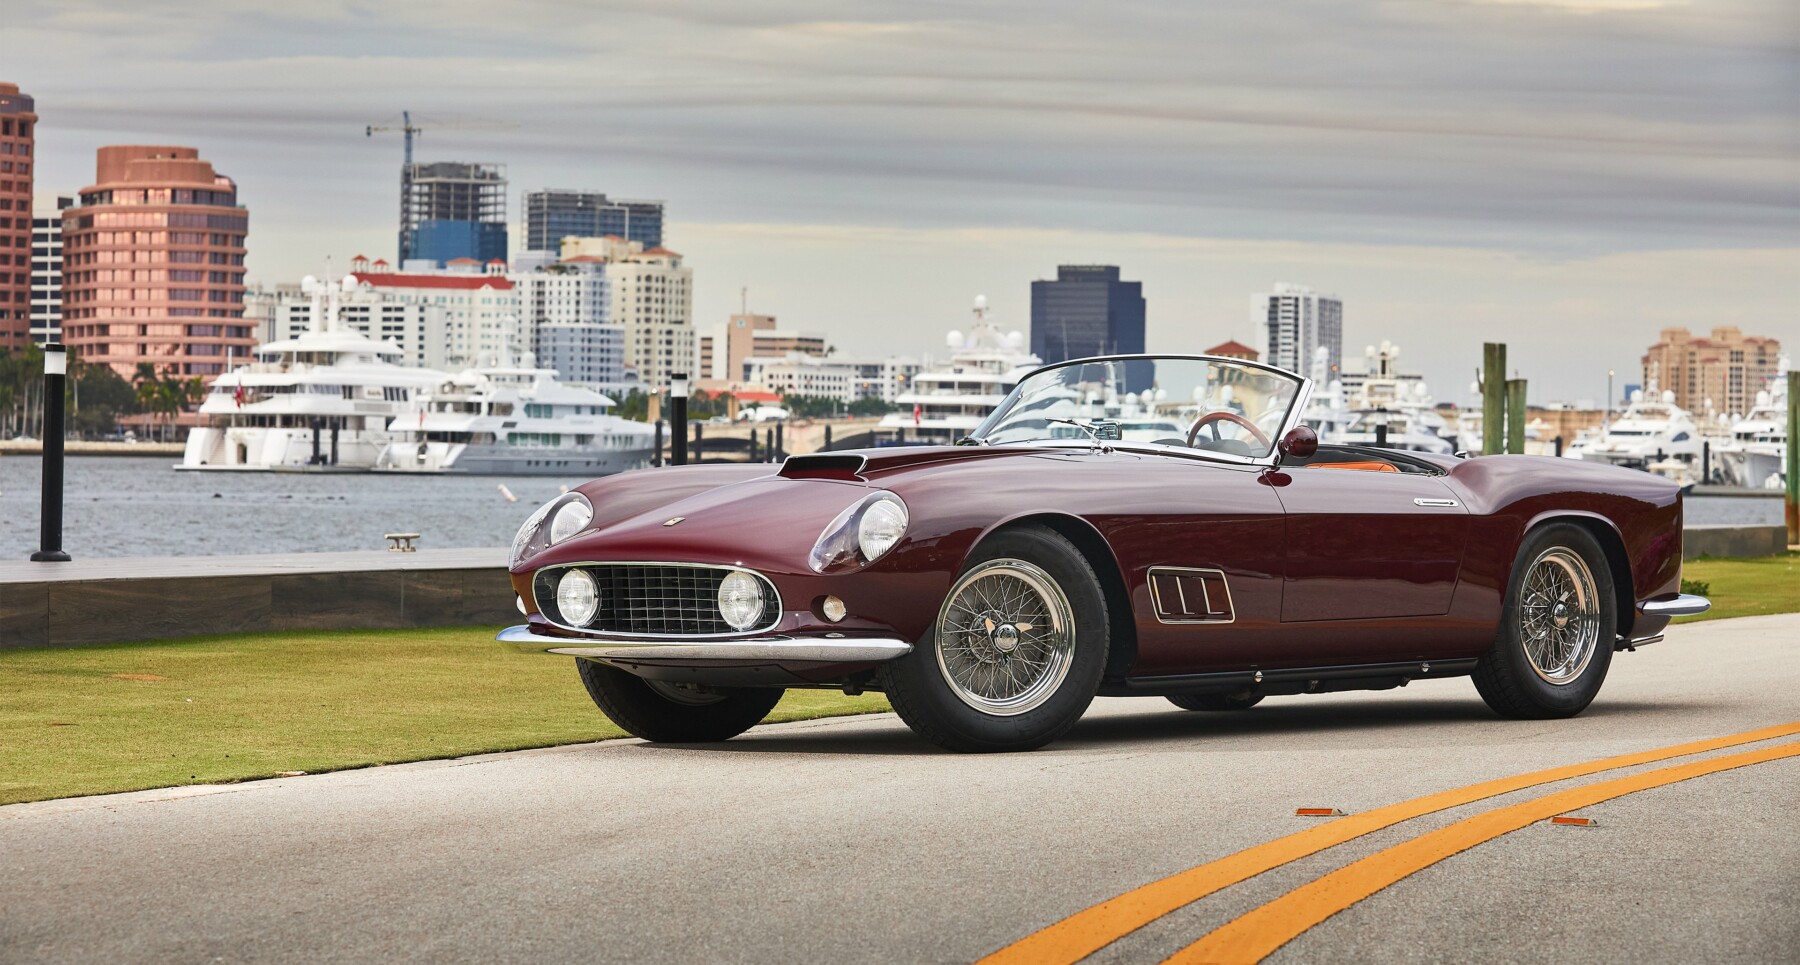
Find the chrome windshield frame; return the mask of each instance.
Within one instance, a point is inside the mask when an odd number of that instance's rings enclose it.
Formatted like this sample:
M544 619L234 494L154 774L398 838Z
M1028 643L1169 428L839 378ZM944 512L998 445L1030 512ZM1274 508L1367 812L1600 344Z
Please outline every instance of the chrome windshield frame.
M1314 388L1313 380L1294 372L1260 362L1231 357L1177 353L1134 353L1128 354L1084 357L1042 366L1023 376L997 407L976 429L982 428L1015 405L1021 388L1032 379L1045 372L1076 365L1147 360L1172 360L1206 362L1257 369L1291 379L1297 384L1297 391L1267 454L1259 457L1143 442L1107 441L1104 449L1186 457L1240 466L1268 468L1278 465L1281 459L1280 440L1301 423ZM1029 446L1048 448L1091 448L1087 440L1081 440L1079 446L1068 446L1073 440L1040 439L1009 443L991 443L972 433L964 439L982 445Z

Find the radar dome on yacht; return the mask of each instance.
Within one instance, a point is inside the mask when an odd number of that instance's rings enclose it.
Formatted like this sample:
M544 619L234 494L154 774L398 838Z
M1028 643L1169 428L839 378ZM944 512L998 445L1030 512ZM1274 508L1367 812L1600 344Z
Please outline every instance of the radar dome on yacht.
M1365 346L1365 358L1373 358L1376 354L1376 348L1373 344Z
M342 278L340 285L342 291L346 293L354 293L357 289L358 281L355 275L347 275Z
M1015 330L1007 334L1007 340L1010 347L1016 350L1022 350L1026 344L1026 338L1023 332Z
M1644 394L1643 390L1639 389L1632 392L1629 401L1633 403L1641 402L1644 398Z
M985 295L977 295L974 300L974 309L977 311L985 311L988 307L988 301Z
M1766 390L1760 390L1756 393L1755 400L1755 406L1768 406L1771 402L1771 394Z
M964 337L962 332L953 330L948 333L946 340L947 347L954 349L963 347L964 342Z
M318 279L314 276L309 274L303 277L300 284L303 291L313 291L318 285Z
M1427 383L1420 382L1415 385L1413 394L1420 399L1428 398L1429 394Z
M1664 390L1662 394L1662 401L1668 404L1672 404L1677 400L1673 390Z

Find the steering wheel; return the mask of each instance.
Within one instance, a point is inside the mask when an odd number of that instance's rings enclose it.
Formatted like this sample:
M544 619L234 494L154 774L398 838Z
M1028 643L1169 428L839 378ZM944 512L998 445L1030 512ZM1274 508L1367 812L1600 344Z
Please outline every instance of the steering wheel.
M1249 431L1267 452L1272 447L1270 439L1250 420L1229 410L1216 410L1202 414L1197 418L1187 433L1187 445L1192 449L1201 429L1209 425L1213 425L1213 433L1215 441L1222 441L1216 423L1220 421L1231 422Z

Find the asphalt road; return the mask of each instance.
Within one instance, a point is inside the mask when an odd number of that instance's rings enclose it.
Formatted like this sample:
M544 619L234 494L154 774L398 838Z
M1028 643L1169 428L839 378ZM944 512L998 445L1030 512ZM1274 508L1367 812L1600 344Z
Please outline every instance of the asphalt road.
M0 807L0 961L430 961L895 962L974 960L1124 891L1315 825L1296 807L1335 807L1351 814L1490 779L1800 721L1800 615L1678 626L1663 643L1618 658L1597 704L1575 721L1520 723L1493 719L1466 680L1429 682L1382 694L1275 698L1243 715L1193 714L1154 699L1102 700L1070 738L1038 753L957 757L923 744L891 716L767 726L726 744L678 748L623 741L214 787L158 791ZM1279 949L1271 962L1511 961L1602 962L1792 961L1800 944L1800 756L1645 790L1579 810L1599 827L1530 826L1458 853L1350 906ZM1097 951L1091 961L1159 961L1234 918L1353 861L1470 817L1557 790L1799 740L1794 736L1535 787L1415 818L1270 870L1167 914Z

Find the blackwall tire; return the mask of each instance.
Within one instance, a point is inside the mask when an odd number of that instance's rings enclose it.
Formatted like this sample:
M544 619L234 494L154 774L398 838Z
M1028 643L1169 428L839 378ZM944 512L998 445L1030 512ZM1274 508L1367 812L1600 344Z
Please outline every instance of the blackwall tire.
M632 735L653 742L676 743L715 742L734 738L762 720L780 700L784 691L778 688L686 688L649 681L630 673L589 660L576 659L578 672L592 700L614 723Z
M1210 712L1226 712L1247 710L1259 703L1263 699L1261 694L1188 694L1186 695L1171 695L1166 698L1174 705L1184 710Z
M1500 716L1515 719L1555 719L1575 716L1585 710L1597 695L1609 669L1617 630L1616 594L1613 577L1602 549L1589 531L1571 524L1551 524L1529 532L1516 557L1495 642L1471 676L1484 701Z
M1080 718L1095 696L1107 661L1110 626L1104 593L1091 564L1069 540L1045 527L1024 527L995 534L976 548L949 592L932 629L910 655L883 665L878 680L900 718L920 736L947 749L964 752L1029 750L1045 745L1066 733Z

